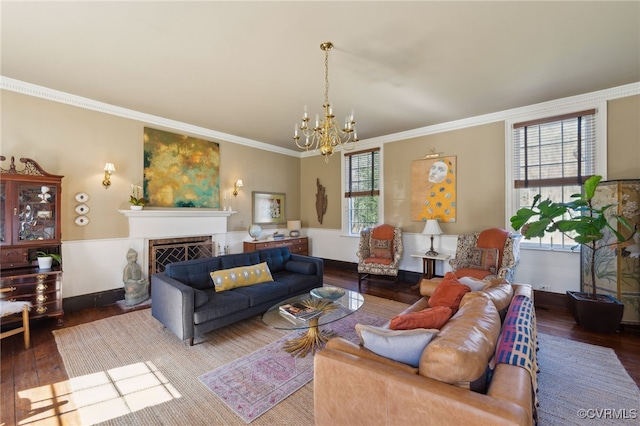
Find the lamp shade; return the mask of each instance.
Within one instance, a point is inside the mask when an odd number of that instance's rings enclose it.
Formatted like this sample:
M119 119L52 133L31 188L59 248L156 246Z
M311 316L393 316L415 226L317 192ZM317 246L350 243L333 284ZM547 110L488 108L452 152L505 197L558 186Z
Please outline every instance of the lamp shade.
M287 221L287 229L290 231L297 231L301 229L301 221L299 220L291 220Z
M105 166L104 171L107 172L112 173L116 171L115 167L113 163L106 163Z
M427 220L424 229L422 233L426 235L440 235L443 233L439 225L438 221L434 219L429 219L431 220Z
M242 179L238 179L235 184L237 188L238 187L243 187L243 183Z

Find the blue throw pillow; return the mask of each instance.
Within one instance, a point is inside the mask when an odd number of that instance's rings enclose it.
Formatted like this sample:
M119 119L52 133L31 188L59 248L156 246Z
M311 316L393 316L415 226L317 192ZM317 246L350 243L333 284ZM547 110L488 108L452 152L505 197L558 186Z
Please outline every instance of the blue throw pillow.
M355 328L359 336L364 347L379 355L418 368L421 355L424 349L427 345L440 331L435 329L392 330L385 328L360 324L356 324Z

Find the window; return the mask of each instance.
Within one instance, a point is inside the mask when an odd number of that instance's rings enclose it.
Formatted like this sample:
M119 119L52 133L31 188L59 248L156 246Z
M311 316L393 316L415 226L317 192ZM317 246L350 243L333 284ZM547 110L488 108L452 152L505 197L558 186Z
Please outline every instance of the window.
M345 154L344 171L345 199L347 203L347 226L349 235L358 235L364 228L378 225L379 216L379 201L380 189L379 185L380 167L380 149L371 150Z
M596 133L596 109L569 114L513 124L512 142L513 150L513 164L514 214L520 207L531 206L535 195L541 194L541 200L549 198L557 202L569 202L571 195L581 192L583 182L589 177L596 174L597 154ZM523 240L523 244L542 248L569 249L575 245L574 241L558 231L537 240Z

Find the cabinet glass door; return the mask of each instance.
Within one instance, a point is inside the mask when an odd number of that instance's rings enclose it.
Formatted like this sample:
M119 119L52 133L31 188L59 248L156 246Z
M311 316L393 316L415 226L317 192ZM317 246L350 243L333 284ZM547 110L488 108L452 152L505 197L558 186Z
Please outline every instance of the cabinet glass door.
M55 215L58 191L57 186L51 185L45 185L34 183L19 183L18 188L18 241L49 240L56 239L57 233Z

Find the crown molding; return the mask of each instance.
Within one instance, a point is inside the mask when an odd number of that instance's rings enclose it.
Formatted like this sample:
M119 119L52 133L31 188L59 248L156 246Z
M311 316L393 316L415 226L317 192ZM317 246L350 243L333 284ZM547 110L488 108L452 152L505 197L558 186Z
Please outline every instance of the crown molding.
M300 157L300 152L283 148L258 141L229 134L178 121L136 111L101 102L29 83L3 76L0 76L0 89L11 91L73 106L133 120L149 124L210 138L215 140L228 142L295 157Z
M221 132L116 106L6 77L0 75L0 89L7 90L87 109L198 135L280 154L301 158L319 155L315 150L300 152ZM385 144L440 133L502 121L515 120L521 117L536 115L553 114L557 111L569 108L636 95L640 95L640 82L637 82L608 89L527 106L434 125L363 140L357 144L362 147L379 146Z
M532 115L553 115L558 111L570 108L578 108L586 104L591 105L601 102L640 94L640 82L629 84L612 88L571 97L563 98L546 102L478 116L424 127L408 131L391 134L375 138L367 139L366 142L376 144L390 143L413 138L488 124L500 121L516 120L520 117L528 117Z

